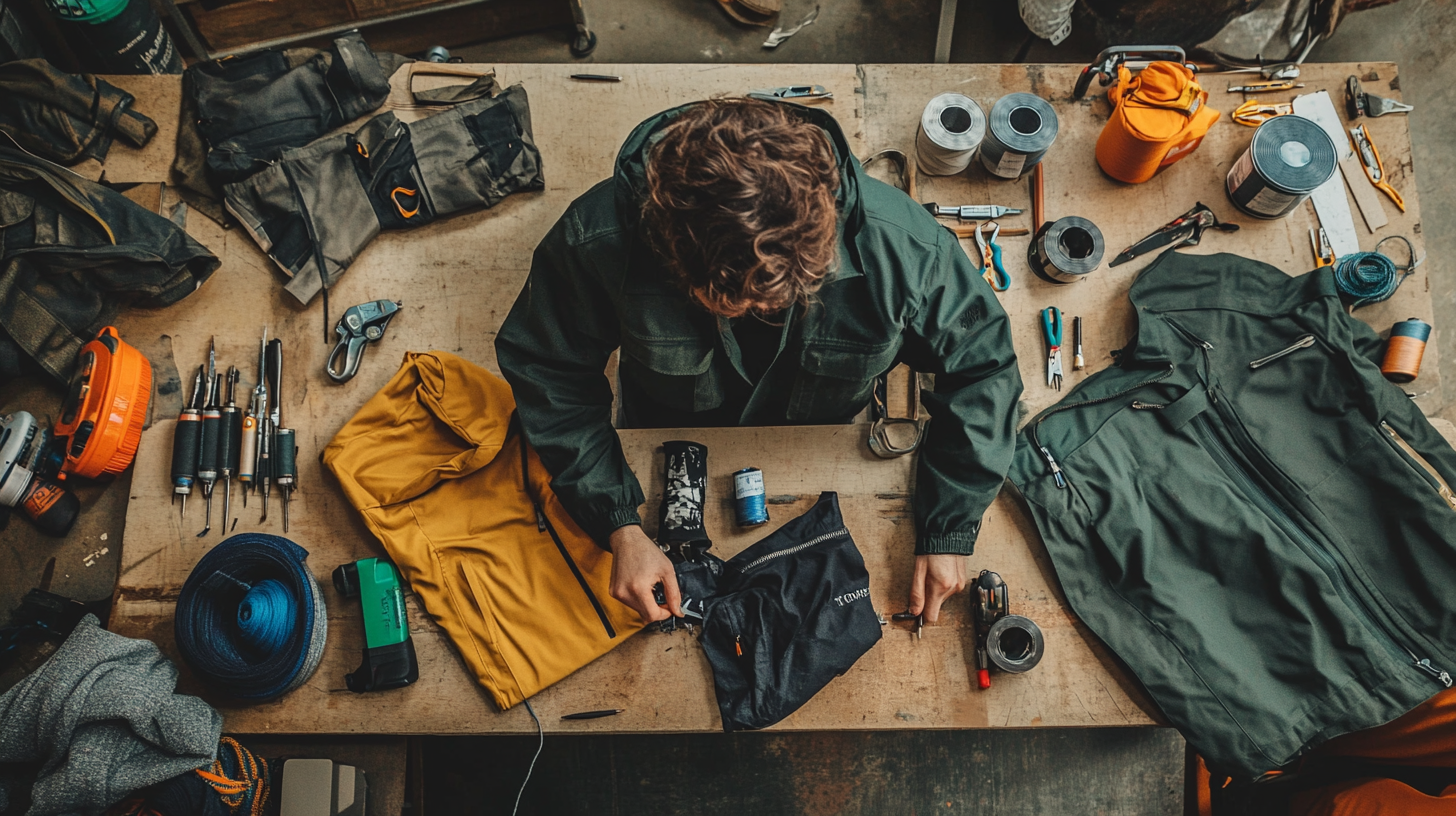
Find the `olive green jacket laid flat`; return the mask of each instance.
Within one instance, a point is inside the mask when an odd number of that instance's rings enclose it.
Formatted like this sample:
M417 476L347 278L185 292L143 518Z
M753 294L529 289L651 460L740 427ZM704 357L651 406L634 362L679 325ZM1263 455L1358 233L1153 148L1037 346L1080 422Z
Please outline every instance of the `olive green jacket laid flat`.
M1131 669L1166 715L1203 757L1233 775L1250 777L1285 764L1332 737L1390 722L1449 685L1456 662L1456 501L1448 487L1456 478L1456 454L1402 390L1383 379L1378 367L1383 344L1369 326L1344 312L1329 268L1293 278L1266 264L1230 255L1192 256L1169 252L1144 271L1130 290L1139 328L1115 366L1092 376L1023 429L1010 477L1027 502L1075 611Z
M644 493L625 461L611 420L612 389L603 371L612 351L620 347L620 379L640 391L622 398L650 400L687 417L742 402L734 425L830 424L848 422L869 402L872 379L902 361L937 376L935 392L921 395L932 417L919 455L914 503L919 553L971 553L983 513L1000 489L1014 449L1016 408L1021 389L1007 316L952 234L905 194L864 174L833 117L822 111L791 105L792 111L825 130L841 167L840 236L836 268L811 305L787 311L774 360L755 385L748 379L732 321L710 316L675 286L640 236L639 217L649 151L666 125L686 108L671 109L637 126L620 151L614 176L577 199L538 246L528 281L497 336L496 347L502 371L512 387L527 437L554 477L553 488L572 515L600 544L619 526L637 523Z

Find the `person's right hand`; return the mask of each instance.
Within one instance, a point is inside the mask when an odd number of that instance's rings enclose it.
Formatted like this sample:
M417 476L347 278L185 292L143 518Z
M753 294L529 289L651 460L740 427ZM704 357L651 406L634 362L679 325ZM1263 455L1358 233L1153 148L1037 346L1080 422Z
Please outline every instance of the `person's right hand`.
M680 592L672 563L656 544L646 536L639 525L628 525L611 532L608 543L614 557L613 561L610 588L611 595L617 600L636 611L646 623L682 616ZM653 587L659 583L663 586L667 603L664 607L657 604L653 595Z

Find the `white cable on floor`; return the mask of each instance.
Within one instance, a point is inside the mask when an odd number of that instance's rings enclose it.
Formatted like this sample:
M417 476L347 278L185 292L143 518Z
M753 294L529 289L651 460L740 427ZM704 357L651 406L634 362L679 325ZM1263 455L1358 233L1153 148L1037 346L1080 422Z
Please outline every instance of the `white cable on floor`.
M519 809L520 802L537 760L544 746L544 731L539 719L528 701L523 701L526 709L537 725L539 742L537 750L530 764L525 778L522 783L511 816L516 816Z

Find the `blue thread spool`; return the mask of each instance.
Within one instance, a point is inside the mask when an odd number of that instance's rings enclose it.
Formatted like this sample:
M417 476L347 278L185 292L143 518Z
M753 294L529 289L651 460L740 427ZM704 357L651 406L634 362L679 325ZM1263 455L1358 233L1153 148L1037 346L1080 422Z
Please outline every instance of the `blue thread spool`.
M766 508L766 494L762 472L757 467L748 467L734 473L736 523L740 526L753 526L763 524L769 521L769 515Z

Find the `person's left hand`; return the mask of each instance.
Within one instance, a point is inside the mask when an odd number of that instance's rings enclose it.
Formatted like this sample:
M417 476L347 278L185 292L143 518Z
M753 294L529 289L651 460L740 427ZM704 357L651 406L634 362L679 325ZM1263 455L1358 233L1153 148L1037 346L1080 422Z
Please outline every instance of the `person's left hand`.
M952 554L917 555L910 591L910 602L907 612L917 615L923 614L926 622L937 623L942 604L949 598L965 589L967 585L967 556Z

